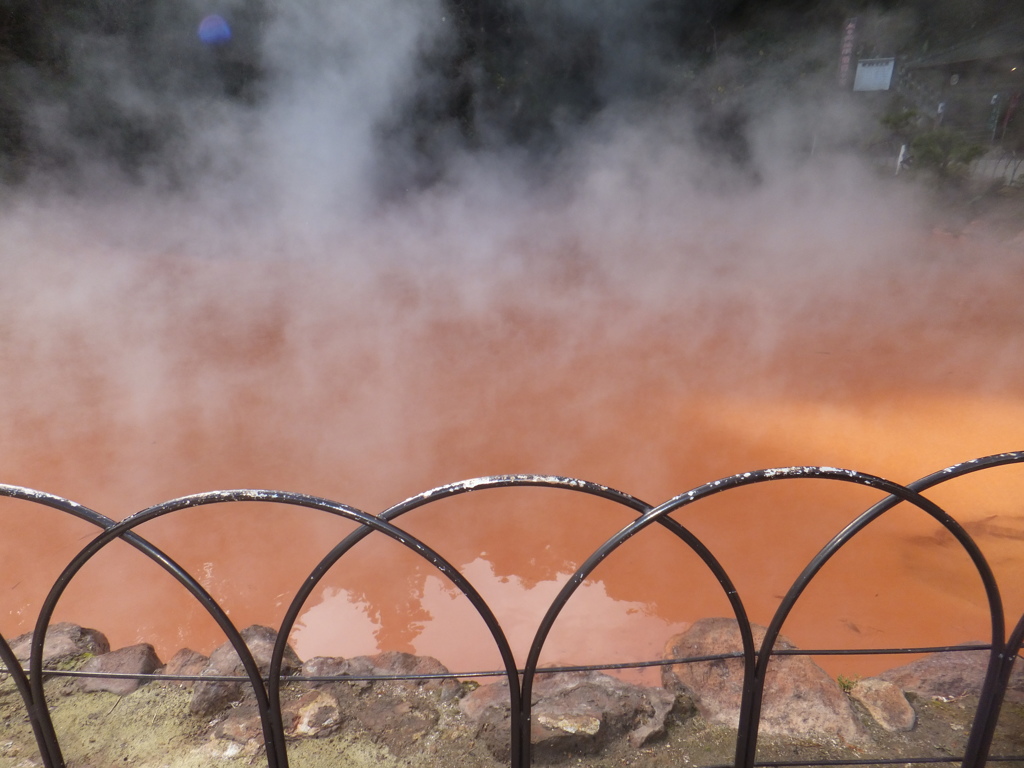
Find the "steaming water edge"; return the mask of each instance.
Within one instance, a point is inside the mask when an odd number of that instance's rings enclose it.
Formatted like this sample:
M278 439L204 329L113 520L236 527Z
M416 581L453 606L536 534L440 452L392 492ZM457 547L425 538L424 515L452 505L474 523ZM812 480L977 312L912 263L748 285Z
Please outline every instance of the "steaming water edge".
M460 250L452 227L411 247L391 230L363 231L346 241L318 241L316 258L214 258L176 253L170 241L140 247L140 230L110 220L98 235L74 215L34 210L5 218L6 240L19 248L3 287L2 456L5 481L64 495L116 518L168 497L217 488L267 487L309 492L376 512L406 496L461 478L515 472L557 473L601 482L655 503L719 476L762 467L813 463L851 467L905 482L959 460L1020 447L1019 275L1014 252L984 240L937 241L910 226L850 242L803 228L785 240L786 224L748 217L741 231L655 234L642 222L622 232L557 227L536 212L519 218L520 233L468 231ZM786 628L801 647L948 643L985 637L987 618L976 581L934 528L906 514L865 534L865 544L829 564ZM601 504L502 493L493 503L471 496L408 522L409 529L463 567L509 622L519 653L553 587L626 518ZM294 637L301 654L352 654L388 647L431 654L460 669L495 665L448 587L396 547L368 547L316 593ZM142 531L184 563L229 607L236 624L276 623L304 575L344 532L344 525L291 510L192 511ZM601 568L553 634L546 661L599 662L655 656L670 633L704 615L723 615L728 607L712 580L651 531ZM681 517L723 557L756 621L764 622L800 568L848 519L878 498L858 488L788 487L715 499ZM164 658L184 644L207 652L221 640L214 626L178 595L180 588L135 554L111 548L83 570L56 617L103 628L115 646L154 641ZM4 635L28 631L45 590L89 534L87 527L17 502L3 504ZM959 482L934 496L974 531L1000 578L1011 621L1022 612L1020 472L1008 468ZM869 672L893 660L827 661L837 671ZM733 258L704 259L710 248L732 248Z

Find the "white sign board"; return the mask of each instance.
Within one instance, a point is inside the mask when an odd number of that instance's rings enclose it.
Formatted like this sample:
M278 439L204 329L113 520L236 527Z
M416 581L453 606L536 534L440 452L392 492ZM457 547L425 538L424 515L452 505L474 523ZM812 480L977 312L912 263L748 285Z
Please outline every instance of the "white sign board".
M853 91L868 91L889 90L893 73L895 59L891 58L885 59L866 59L858 61L853 87Z

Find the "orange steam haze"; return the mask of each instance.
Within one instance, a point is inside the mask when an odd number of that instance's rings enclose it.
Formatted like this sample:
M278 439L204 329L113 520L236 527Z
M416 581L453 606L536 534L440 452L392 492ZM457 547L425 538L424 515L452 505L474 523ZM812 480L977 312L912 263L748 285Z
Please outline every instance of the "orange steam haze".
M409 210L304 233L302 221L244 224L131 202L16 204L4 214L5 274L0 285L0 481L63 495L117 519L157 502L198 491L250 487L306 492L376 513L413 494L456 480L507 472L557 474L600 482L655 504L719 476L772 466L825 465L856 469L905 483L962 459L1024 448L1022 264L1019 250L980 236L959 239L930 235L907 198L860 194L846 171L719 200L673 187L668 172L637 192L623 181L629 174L593 172L561 202L464 195L420 201ZM900 508L871 527L824 568L783 630L800 648L935 645L987 638L988 616L979 580L949 537L916 510ZM525 488L470 494L413 512L399 523L463 569L495 607L520 655L558 584L630 516L609 502ZM371 537L331 572L306 609L293 638L301 655L352 655L386 647L428 653L463 671L499 663L480 623L440 576L395 544ZM238 504L189 509L138 530L196 575L226 606L237 625L277 624L301 580L352 525L308 510ZM543 662L599 663L655 657L670 634L698 618L729 612L719 586L678 542L651 528L601 565L555 627ZM755 620L764 624L804 564L847 522L881 497L869 488L816 481L782 481L713 497L676 514L722 558ZM206 652L223 640L216 627L165 573L116 541L77 576L55 616L105 630L114 646L153 641L164 659L185 644ZM30 629L43 596L63 566L95 533L89 526L26 502L0 504L0 629L7 638ZM999 577L1011 624L1024 610L1024 517L1019 508L1024 472L1011 466L955 481L930 495L974 533ZM875 671L903 660L855 658L824 662L834 671Z

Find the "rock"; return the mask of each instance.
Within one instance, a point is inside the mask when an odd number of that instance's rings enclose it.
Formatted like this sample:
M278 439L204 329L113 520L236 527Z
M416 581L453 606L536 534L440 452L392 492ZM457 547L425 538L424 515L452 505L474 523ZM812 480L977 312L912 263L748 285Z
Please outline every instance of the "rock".
M666 722L669 715L676 706L677 702L676 696L662 689L645 689L645 695L651 704L651 711L645 722L641 723L628 733L628 739L632 747L640 748L666 735Z
M417 674L448 674L449 670L436 659L428 656L421 656L400 652L385 652L372 656L363 656L346 659L329 657L316 657L306 662L302 668L302 676L363 677ZM455 699L461 692L461 686L458 680L451 678L437 678L422 680L394 680L380 681L356 680L345 684L362 691L373 686L384 686L394 689L418 690L438 693L443 700ZM332 683L319 683L318 686Z
M916 714L900 687L890 682L876 678L865 678L857 682L850 691L850 697L862 704L874 720L884 729L891 732L904 732L912 730L916 721Z
M262 721L257 706L252 703L245 703L232 708L226 717L216 722L212 734L213 738L227 740L248 747L249 751L253 751L264 743Z
M338 657L314 657L303 663L300 673L302 677L340 677L352 675L369 675L370 671L355 670L354 659L350 660ZM372 685L371 681L345 681L346 685L359 689L365 689ZM315 681L308 684L313 687L318 688L339 685L333 681ZM371 670L371 665L367 662L365 666L365 670ZM363 659L368 657L357 657Z
M539 673L533 688L531 743L538 759L598 751L612 739L626 735L634 746L642 746L665 732L665 722L675 703L675 696L666 691L633 685L596 671ZM508 682L503 680L468 692L459 703L463 714L477 725L477 735L498 760L508 759L510 740L510 708Z
M336 730L343 723L338 701L326 692L318 690L312 690L304 694L298 699L286 702L282 705L282 715L286 733L290 737L313 737L327 735Z
M80 669L84 672L135 674L151 674L162 665L152 645L144 643L123 648L112 652L89 658ZM143 684L144 680L128 678L113 678L88 677L80 679L79 686L85 692L109 692L123 696L135 691Z
M989 656L989 650L959 651L932 654L903 666L888 670L878 675L880 679L892 682L905 691L922 697L950 699L979 694L985 677ZM1024 703L1024 665L1016 663L1007 690L1005 701L1012 703Z
M316 690L329 693L337 702L340 712L398 757L414 749L418 741L432 731L440 720L439 703L452 699L462 691L457 679L443 678L424 680L384 680L326 681L310 683ZM349 658L316 657L303 664L303 676L326 676L333 677L417 674L447 674L448 670L437 659L398 652L387 652L375 655Z
M400 757L415 749L417 743L435 729L440 719L436 698L381 689L368 691L351 704L343 704L345 712L378 742L383 744L395 755Z
M833 679L807 656L775 656L768 665L760 722L760 733L792 737L815 735L839 738L848 743L862 743L868 738L849 700ZM691 694L700 713L710 723L737 728L744 673L742 658L676 664L663 669L663 685L667 690ZM741 637L736 620L724 618L711 618L697 621L685 632L670 639L666 648L666 658L698 657L742 651ZM762 642L766 632L764 627L752 625L756 648ZM780 636L775 646L776 650L796 649L792 643Z
M209 662L209 658L194 650L187 648L182 648L169 660L160 673L167 676L182 675L196 676L201 674ZM159 681L159 685L172 686L184 689L193 688L194 681L170 679Z
M318 690L307 691L299 697L282 701L282 719L286 735L290 738L325 736L336 730L342 721L340 709L337 701L330 695ZM255 754L264 746L263 723L255 702L248 701L227 709L222 719L215 722L211 735L214 740L226 740L239 745L246 754Z
M361 681L344 681L344 677L416 674L447 674L448 670L435 659L394 652L351 658L316 657L302 664L290 650L283 670L287 675L297 671L300 664L302 676L343 678L339 680L319 681L290 688L301 692L297 698L289 698L286 690L282 704L282 715L287 735L293 738L328 735L350 720L398 757L415 748L418 741L432 731L440 720L439 703L452 698L462 691L459 682L453 679ZM255 707L249 701L230 708L215 729L214 738L241 744L247 750L253 749L262 738L262 727ZM246 687L239 683L216 683L196 682L192 702L192 711L197 714L210 715L241 699ZM242 633L262 672L266 673L275 635L266 627L250 627ZM240 661L229 643L213 652L201 674L243 675Z
M88 654L98 655L108 653L110 649L109 643L105 635L98 630L86 628L66 621L48 626L45 636L42 661L45 667ZM32 632L15 637L9 644L16 658L26 667L31 653Z
M207 716L223 708L232 702L241 700L244 692L250 687L248 683L203 681L194 683L190 709L195 715ZM267 675L277 634L275 630L264 626L254 625L242 630L241 636L252 654L261 674ZM244 676L245 672L241 660L232 645L228 641L212 653L207 664L200 674L204 676ZM301 667L301 661L289 645L285 653L281 671L283 675L291 675Z
M426 675L449 674L449 670L435 658L427 656L419 656L407 653L390 651L367 657L375 674L401 675L405 674ZM407 685L414 685L422 690L440 693L443 700L452 700L461 693L461 684L455 678L435 678L421 680L407 681Z

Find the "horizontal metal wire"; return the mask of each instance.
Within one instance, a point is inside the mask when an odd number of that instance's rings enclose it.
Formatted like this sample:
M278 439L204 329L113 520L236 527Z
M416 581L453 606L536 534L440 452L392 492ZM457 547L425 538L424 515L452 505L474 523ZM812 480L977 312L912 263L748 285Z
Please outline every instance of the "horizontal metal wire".
M282 675L279 679L290 682L332 682L405 681L491 677L500 677L506 674L505 670L484 670L482 671L380 675L340 675L328 676ZM545 666L537 669L536 674L549 674L569 672L606 671L637 669L743 658L742 652L602 664ZM981 644L963 644L965 645L908 647L877 649L775 649L770 656L878 655L924 654L966 651L988 651L993 646ZM43 668L41 672L52 677L73 677L152 680L171 680L193 682L250 682L249 676L199 675L188 675L153 673L124 673ZM9 671L0 666L0 675ZM268 683L270 678L264 675L261 680ZM526 669L517 669L518 674L524 674Z
M884 759L843 760L817 761L755 761L754 766L761 768L781 768L786 767L799 768L815 766L839 766L843 765L860 766L884 765L923 764L956 763L962 762L963 756L951 756L947 757L919 757ZM718 768L732 768L732 766L721 766ZM994 760L998 758L988 758Z

